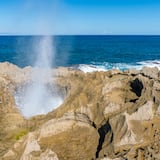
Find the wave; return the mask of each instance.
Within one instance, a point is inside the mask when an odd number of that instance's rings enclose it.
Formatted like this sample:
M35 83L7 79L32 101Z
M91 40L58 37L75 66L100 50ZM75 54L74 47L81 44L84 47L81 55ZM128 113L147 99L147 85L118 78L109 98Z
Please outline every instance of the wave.
M85 73L99 71L107 71L113 69L118 69L124 71L124 70L135 69L140 70L144 67L146 66L147 67L152 67L150 68L157 67L159 70L160 68L160 60L147 60L149 61L144 61L133 63L119 63L103 62L104 63L97 62L93 62L90 64L80 64L75 68L78 69L84 72Z
M158 67L156 68L160 69L160 60L150 60L146 61L138 62L136 63L142 66L154 67Z
M84 72L85 73L99 71L106 71L105 67L103 66L89 65L83 64L81 64L76 68Z

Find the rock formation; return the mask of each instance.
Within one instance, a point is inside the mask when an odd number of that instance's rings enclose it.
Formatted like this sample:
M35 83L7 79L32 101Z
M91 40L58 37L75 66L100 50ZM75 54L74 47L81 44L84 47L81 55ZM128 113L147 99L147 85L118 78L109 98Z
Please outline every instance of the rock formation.
M113 70L102 72L84 73L80 71L69 68L57 68L52 71L53 76L49 83L56 83L58 90L64 97L64 103L56 109L45 115L39 115L26 119L20 112L15 104L14 93L17 88L27 84L30 80L30 73L34 71L30 66L22 69L9 63L2 63L0 66L0 156L2 160L71 160L126 160L141 160L150 159L156 160L160 159L160 71L156 68L150 68L144 67L141 71L133 70L125 71Z

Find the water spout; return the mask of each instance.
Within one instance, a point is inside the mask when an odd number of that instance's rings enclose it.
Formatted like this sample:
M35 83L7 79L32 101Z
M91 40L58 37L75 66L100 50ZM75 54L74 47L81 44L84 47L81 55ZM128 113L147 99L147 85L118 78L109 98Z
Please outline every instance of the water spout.
M34 115L43 114L44 114L52 110L62 104L63 100L61 96L56 93L56 91L52 92L46 85L50 83L54 84L51 82L52 77L51 70L52 64L54 63L55 53L54 53L52 37L50 36L43 36L45 37L40 37L40 38L36 44L34 44L37 55L37 56L34 67L31 77L31 81L24 91L23 95L19 96L16 96L16 102L20 109L22 113L25 117L29 117ZM56 89L56 86L52 87Z

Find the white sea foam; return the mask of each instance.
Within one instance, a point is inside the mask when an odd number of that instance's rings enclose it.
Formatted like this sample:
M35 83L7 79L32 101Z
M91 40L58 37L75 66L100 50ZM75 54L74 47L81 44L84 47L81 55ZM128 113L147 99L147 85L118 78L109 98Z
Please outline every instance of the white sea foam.
M153 61L149 60L151 61L144 61L133 63L112 63L108 62L98 63L95 62L90 65L82 64L79 65L78 68L79 69L85 73L99 71L107 71L113 69L118 69L123 71L124 70L135 69L139 70L143 68L144 66L151 67L156 67L160 69L160 60L151 60Z
M98 71L106 71L105 67L103 66L90 65L80 64L78 67L78 69L84 72L85 73L93 72Z
M149 61L144 61L138 62L136 63L143 67L145 66L150 67L156 67L160 69L160 60L147 60Z

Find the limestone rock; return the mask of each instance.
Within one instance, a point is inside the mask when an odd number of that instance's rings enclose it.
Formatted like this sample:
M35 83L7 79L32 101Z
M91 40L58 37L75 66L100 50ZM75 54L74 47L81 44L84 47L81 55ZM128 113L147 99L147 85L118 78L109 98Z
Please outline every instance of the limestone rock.
M3 160L9 160L14 158L12 157L16 157L16 153L12 150L11 149L3 156Z
M110 117L108 116L112 115L121 109L121 108L120 104L114 103L112 103L112 102L108 104L105 108L103 113L105 117Z
M34 134L30 133L29 132L28 136L23 145L25 145L24 148L25 148L21 157L20 160L25 160L32 159L32 157L31 153L34 151L37 152L35 151L40 151L40 149L41 151L40 146L35 138Z
M58 93L63 95L64 101L61 106L45 115L40 115L25 119L16 106L14 97L14 93L17 88L30 83L30 73L44 71L40 69L28 67L22 69L10 63L1 63L0 66L0 159L5 160L56 160L72 160L111 159L115 160L132 159L159 159L160 153L160 91L159 70L156 68L150 68L144 67L141 71L134 70L126 71L112 70L105 72L84 73L78 70L71 68L58 68L50 71L52 75L51 79L45 81L46 85L52 86L56 83L58 87Z
M146 120L150 120L152 119L154 114L153 113L153 103L152 101L148 101L148 102L144 104L145 105L139 107L137 111L130 115L126 113L126 120L127 122L131 120L137 120L141 121L144 120L142 121Z
M56 153L55 154L52 150L48 149L44 152L42 153L41 154L39 158L39 160L59 160ZM37 158L37 160L38 160L38 159Z
M126 74L133 75L135 76L136 75L140 74L140 70L132 69L128 69L130 70L126 71Z
M110 124L113 131L114 139L113 137L113 142L115 146L115 147L119 147L123 145L129 144L133 144L136 143L135 137L132 131L130 130L128 130L128 124L127 124L125 116L121 115L119 115L111 119L110 120Z
M122 158L113 158L115 159L109 158L103 158L99 160L125 160Z
M147 67L143 67L141 71L141 73L150 78L157 79L158 79L159 75L159 71L157 67L151 68Z
M90 123L86 116L83 115L69 114L59 119L54 119L49 121L43 125L40 131L39 137L38 140L40 144L43 148L45 148L49 147L49 148L54 150L57 154L60 159L90 159L95 157L95 153L97 148L99 136L96 130Z

